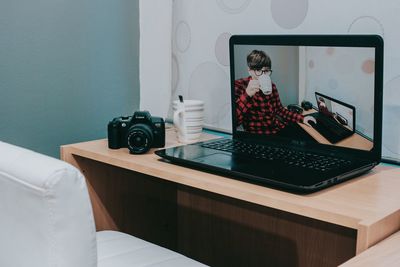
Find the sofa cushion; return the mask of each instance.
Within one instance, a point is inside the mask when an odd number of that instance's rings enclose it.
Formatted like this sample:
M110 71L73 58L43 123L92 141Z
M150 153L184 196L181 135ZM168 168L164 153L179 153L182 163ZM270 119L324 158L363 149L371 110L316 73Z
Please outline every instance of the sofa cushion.
M98 261L98 267L134 267L138 266L155 267L199 267L204 265L175 252L140 239L120 232L110 231L101 231L97 233Z

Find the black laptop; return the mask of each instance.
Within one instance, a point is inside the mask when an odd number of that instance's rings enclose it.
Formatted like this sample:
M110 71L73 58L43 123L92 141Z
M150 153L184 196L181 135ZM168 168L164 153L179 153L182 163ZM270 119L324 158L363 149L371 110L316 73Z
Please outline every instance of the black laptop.
M356 111L355 107L351 105L322 94L315 91L315 95L317 106L317 112L309 114L315 118L317 123L311 123L311 126L315 129L330 142L333 144L335 144L355 134L355 118Z
M229 46L230 54L232 123L232 137L191 144L157 151L156 154L170 162L205 171L214 172L233 178L298 193L310 193L344 181L370 170L381 161L382 111L383 64L383 39L375 35L285 35L273 36L237 35L231 37ZM348 121L348 116L342 114L346 109L338 109L337 122L352 124L356 132L345 145L323 144L309 134L303 121L310 121L307 115L295 114L284 107L291 103L300 103L304 100L311 101L316 106L314 96L317 91L321 94L332 96L342 103L348 103L357 109L357 123Z

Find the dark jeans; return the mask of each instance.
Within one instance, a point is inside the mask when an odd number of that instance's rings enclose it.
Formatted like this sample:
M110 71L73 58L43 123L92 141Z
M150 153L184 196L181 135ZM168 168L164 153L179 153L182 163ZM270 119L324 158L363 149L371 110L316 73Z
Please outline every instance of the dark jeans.
M277 138L278 137L288 138L294 140L299 140L309 142L318 143L318 141L317 141L296 123L289 123L286 127L276 134Z

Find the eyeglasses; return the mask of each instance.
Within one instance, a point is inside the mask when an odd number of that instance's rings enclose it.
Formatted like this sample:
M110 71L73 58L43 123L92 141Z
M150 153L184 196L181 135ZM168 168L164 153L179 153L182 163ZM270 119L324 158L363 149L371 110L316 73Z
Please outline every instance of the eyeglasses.
M263 74L267 74L265 75L271 76L272 72L272 70L254 70L255 75L257 76L261 76Z

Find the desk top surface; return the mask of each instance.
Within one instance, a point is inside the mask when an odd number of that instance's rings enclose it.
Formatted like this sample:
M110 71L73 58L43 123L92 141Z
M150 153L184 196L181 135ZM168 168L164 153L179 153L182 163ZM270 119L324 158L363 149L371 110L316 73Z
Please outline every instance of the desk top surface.
M365 175L312 194L304 195L297 195L245 182L176 165L162 161L158 156L152 153L141 155L130 155L127 149L112 150L107 148L107 139L93 141L61 146L61 154L67 153L87 158L119 167L132 170L177 183L242 200L268 207L293 213L355 229L377 227L379 223L385 224L392 223L400 224L400 168L380 164ZM167 140L166 147L179 145L176 139L174 130L170 129L167 133ZM218 137L203 133L202 140L217 138ZM391 220L385 221L390 216Z
M383 267L396 266L400 266L400 232L397 232L389 237L383 241L372 247L341 265L339 267L358 267L373 266L377 267L379 266Z

